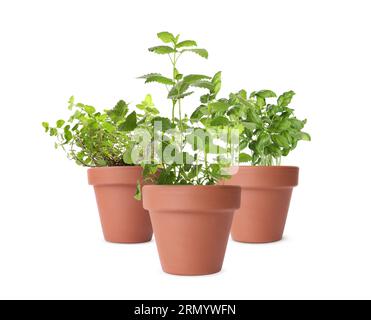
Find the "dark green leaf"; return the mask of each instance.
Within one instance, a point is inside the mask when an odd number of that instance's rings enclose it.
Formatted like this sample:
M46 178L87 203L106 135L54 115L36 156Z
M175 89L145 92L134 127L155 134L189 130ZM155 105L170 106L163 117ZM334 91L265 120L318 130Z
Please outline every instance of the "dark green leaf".
M128 115L125 121L120 125L118 129L121 131L133 131L137 126L137 115L135 111L132 112L132 113Z
M239 156L239 162L244 163L250 162L252 159L253 158L249 155L245 153L240 153Z
M228 118L221 116L215 118L210 122L211 126L225 126L229 124L229 122Z

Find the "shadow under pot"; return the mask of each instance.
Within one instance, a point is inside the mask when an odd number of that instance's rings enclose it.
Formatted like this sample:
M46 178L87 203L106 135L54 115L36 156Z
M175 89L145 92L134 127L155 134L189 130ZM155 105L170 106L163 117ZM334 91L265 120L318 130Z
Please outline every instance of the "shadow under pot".
M174 186L152 185L143 187L143 207L149 210L161 264L164 272L177 275L205 275L219 272L222 267L232 223L234 212L240 206L241 188L236 186Z
M232 226L232 239L239 242L254 243L268 243L282 240L293 189L298 183L298 178L299 168L286 166L254 166L256 167L241 166L236 174L229 180L225 181L225 185L238 185L242 187L241 208L236 212Z
M125 167L106 167L92 168L88 169L88 178L89 184L94 186L95 194L105 241L116 243L141 243L150 241L153 233L151 224L148 212L143 209L142 201L138 201L134 197L136 190L137 181L142 179L142 168L138 166L129 166Z

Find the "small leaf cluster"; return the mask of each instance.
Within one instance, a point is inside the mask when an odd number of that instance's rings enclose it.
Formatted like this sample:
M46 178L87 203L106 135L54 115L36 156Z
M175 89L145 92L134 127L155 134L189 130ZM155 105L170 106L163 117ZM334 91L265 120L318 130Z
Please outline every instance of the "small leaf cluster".
M159 112L153 105L151 97L148 95L142 103L138 107L140 114L135 111L129 112L129 106L124 100L120 100L113 108L102 112L97 111L95 107L81 103L76 103L73 96L69 99L68 108L72 114L67 120L61 119L57 121L54 126L46 122L41 123L46 133L56 138L55 147L64 149L69 159L74 160L77 164L89 167L120 166L134 165L131 156L132 150L136 144L131 136L133 131L140 126L146 127ZM144 114L140 113L144 110Z

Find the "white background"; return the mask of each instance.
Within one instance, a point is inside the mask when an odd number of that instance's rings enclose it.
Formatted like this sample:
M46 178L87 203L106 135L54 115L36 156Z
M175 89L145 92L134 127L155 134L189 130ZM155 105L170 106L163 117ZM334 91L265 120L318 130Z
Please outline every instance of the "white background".
M193 1L141 1L95 1L91 0L35 1L0 0L0 171L0 298L53 298L188 299L232 299L371 298L370 122L371 26L371 8L369 0L253 1ZM223 270L220 274L204 277L176 277L162 273L154 242L141 245L114 245L103 242L93 191L87 184L86 170L67 160L62 152L54 150L52 139L44 134L40 125L42 121L54 121L67 115L66 103L70 95L75 95L77 100L103 108L112 107L121 97L136 104L149 92L153 93L157 105L166 115L170 107L163 94L156 86L145 86L136 77L145 73L169 70L167 58L147 53L147 47L158 44L155 33L167 30L196 40L211 53L208 61L192 56L184 59L179 69L187 72L210 73L222 70L224 84L222 95L245 87L249 91L268 88L280 92L291 89L297 92L294 102L298 117L308 118L307 130L311 133L313 142L304 142L283 163L299 165L301 169L300 185L294 192L284 242L266 245L247 245L230 242ZM188 99L187 111L196 106Z

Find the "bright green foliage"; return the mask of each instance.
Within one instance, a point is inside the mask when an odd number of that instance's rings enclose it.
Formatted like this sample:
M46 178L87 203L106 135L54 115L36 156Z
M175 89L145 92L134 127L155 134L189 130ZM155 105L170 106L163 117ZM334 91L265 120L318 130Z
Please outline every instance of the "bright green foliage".
M163 141L160 149L162 154L167 147L174 147L171 154L176 161L173 162L164 160L159 163L154 162L149 164L144 164L144 174L145 178L157 184L174 185L194 185L215 184L219 180L226 177L223 170L228 164L221 161L209 161L209 153L214 139L207 139L203 141L193 133L191 134L187 133L187 129L191 127L195 116L195 112L190 119L184 116L182 112L182 101L188 96L194 94L197 89L207 90L203 94L200 99L206 103L210 103L214 102L221 87L221 73L219 72L212 77L201 74L184 74L179 71L177 65L179 58L186 53L194 53L204 58L208 58L208 53L206 49L198 48L195 40L185 40L179 41L180 35L175 36L168 32L161 32L156 35L165 44L150 48L149 51L158 54L167 54L171 63L171 76L165 76L160 73L152 73L141 77L146 83L155 82L167 86L167 98L171 100L172 114L172 119L160 118L154 119L162 124L162 131L154 134L162 137ZM180 141L176 142L165 132L170 128L180 134ZM207 107L197 109L197 116L207 113ZM161 153L156 156L163 158ZM219 119L224 124L226 122Z
M243 163L249 163L253 165L279 165L281 161L281 156L287 156L290 152L296 148L297 144L300 140L310 141L310 135L302 130L306 124L306 120L300 120L295 117L294 110L288 107L295 93L290 91L284 93L276 99L276 95L273 91L269 90L253 91L248 98L246 90L242 90L237 93L230 94L229 99L220 99L215 102L205 103L195 110L191 117L193 123L201 122L206 126L228 126L231 128L238 128L240 131L240 152L239 161Z
M112 109L102 112L97 112L95 108L81 103L75 103L72 96L69 101L68 109L72 111L72 115L66 120L58 120L55 126L50 126L48 122L43 122L42 125L47 133L57 139L55 146L64 150L69 158L75 160L77 164L92 167L134 165L130 155L135 142L133 141L132 134L133 130L139 127L147 128L152 123L152 119L160 112L154 107L151 96L147 95L145 99L140 105L140 111L144 111L144 114L133 112L129 113L129 107L125 101L121 100Z

